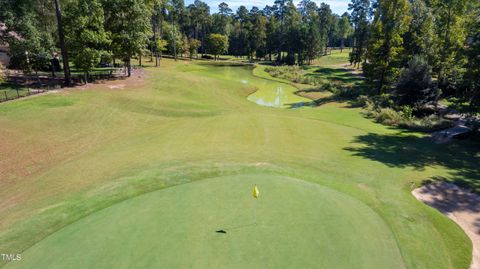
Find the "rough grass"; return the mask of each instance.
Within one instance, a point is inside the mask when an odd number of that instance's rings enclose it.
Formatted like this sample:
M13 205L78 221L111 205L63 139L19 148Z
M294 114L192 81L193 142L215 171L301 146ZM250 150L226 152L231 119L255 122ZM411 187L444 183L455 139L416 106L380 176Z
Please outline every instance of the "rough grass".
M410 193L411 187L433 177L442 177L447 180L467 182L478 187L478 145L462 143L447 146L435 144L417 133L407 133L377 124L362 116L359 109L348 109L332 106L291 110L262 107L245 100L253 89L227 76L215 74L217 67L201 66L186 62L163 60L161 69L149 69L146 83L130 86L124 90L113 90L101 85L85 90L73 90L0 105L0 216L0 253L15 253L23 251L52 233L92 213L129 198L166 187L219 176L257 174L288 176L330 188L363 203L382 219L389 228L406 268L467 268L470 262L471 246L468 239L458 226L438 212L416 201ZM193 225L198 219L186 218ZM319 257L326 254L318 250ZM113 226L119 221L110 221Z
M313 62L313 65L322 66L340 66L345 64L348 63L349 55L350 51L351 53L351 48L346 48L342 51L339 49L335 49L330 52L332 53L318 58L318 59Z
M306 67L307 72L305 76L308 78L312 79L328 81L340 85L345 86L349 86L363 82L363 77L353 73L351 69L335 67L336 68L320 67Z

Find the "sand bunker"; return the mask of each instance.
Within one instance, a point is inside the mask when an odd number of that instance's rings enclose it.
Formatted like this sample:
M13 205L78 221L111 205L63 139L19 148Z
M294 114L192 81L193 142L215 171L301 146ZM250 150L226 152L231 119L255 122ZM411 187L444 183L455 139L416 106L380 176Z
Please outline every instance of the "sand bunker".
M472 241L473 245L473 256L471 269L480 269L480 196L450 183L442 182L435 182L414 190L412 193L417 199L437 209L454 221L462 228Z

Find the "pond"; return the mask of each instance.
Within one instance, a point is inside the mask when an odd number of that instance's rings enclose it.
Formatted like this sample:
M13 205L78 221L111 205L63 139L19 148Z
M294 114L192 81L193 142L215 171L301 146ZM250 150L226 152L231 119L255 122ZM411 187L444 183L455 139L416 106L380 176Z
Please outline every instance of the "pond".
M262 106L282 108L299 107L312 102L311 100L297 95L294 93L298 90L290 85L283 83L254 76L252 72L253 68L248 66L216 66L210 65L208 68L208 74L230 80L255 87L257 91L247 97L248 100Z

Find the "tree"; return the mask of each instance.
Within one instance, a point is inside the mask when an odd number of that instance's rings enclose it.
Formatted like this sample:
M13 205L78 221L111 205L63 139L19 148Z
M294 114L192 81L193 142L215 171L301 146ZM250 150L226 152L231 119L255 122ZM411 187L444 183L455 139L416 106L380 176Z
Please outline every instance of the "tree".
M302 19L300 14L297 10L295 6L292 1L287 1L285 6L283 16L283 30L285 31L282 37L284 41L281 48L282 53L284 49L287 53L287 56L281 61L289 65L292 65L296 63L295 55L301 52L299 47L300 33L300 26L302 23Z
M466 67L466 72L463 79L464 81L465 92L464 94L466 98L470 103L472 107L476 107L477 111L480 107L480 5L478 2L473 8L474 12L472 14L471 19L471 23L468 30L468 47L466 53L468 60Z
M158 51L161 52L165 51L167 48L167 46L168 42L166 40L162 39L158 39L156 45Z
M157 39L155 44L153 44L154 48L154 50L157 54L158 56L158 60L156 60L156 67L158 67L162 64L160 64L162 57L163 52L167 50L168 42L167 40L159 38L160 39Z
M231 19L233 14L231 9L229 7L225 2L223 2L219 4L218 9L219 7L219 12L215 14L212 15L212 32L221 34L229 36L231 28L230 26L231 24Z
M155 56L155 66L158 67L160 66L160 60L162 56L162 51L158 45L160 40L162 37L162 32L163 22L165 18L166 14L166 10L167 0L153 0L152 13L152 19L151 21L152 25L153 37L153 44L152 49Z
M401 70L398 82L396 86L395 94L398 102L400 105L419 106L436 100L438 95L438 91L432 80L431 68L428 64L428 62L423 56L414 56L408 63L408 67Z
M58 23L56 13L55 1L27 0L19 0L17 1L0 1L0 22L2 22L0 37L0 41L8 44L10 48L10 67L21 69L29 73L36 64L37 55L46 56L48 57L57 51L56 46L58 35ZM67 81L69 74L67 71Z
M251 9L249 16L249 30L247 27L248 33L247 39L248 41L248 54L251 59L254 53L258 56L260 54L265 54L264 51L266 44L266 26L267 22L265 17L263 15L258 9L255 7Z
M105 25L111 36L112 44L111 46L114 56L121 58L126 64L129 77L131 74L131 58L140 53L145 46L151 31L150 25L151 11L147 6L143 0L103 0L104 2L103 6L105 11Z
M182 55L189 53L189 40L187 36L185 35L183 35L181 39L180 52L182 58L184 56Z
M462 51L466 40L465 21L467 13L467 8L470 3L478 0L439 0L430 2L435 16L435 45L438 52L434 66L434 70L438 76L439 86L445 94L455 94L458 90L458 85L457 81L459 76L461 76L461 69L466 60L463 56Z
M193 39L189 39L188 42L189 48L188 48L190 59L191 60L193 59L193 55L198 53L198 48L200 47L201 43L200 41L192 38Z
M170 16L170 17L172 36L176 36L177 35L177 21L179 21L183 19L185 10L184 1L182 0L168 0L167 3L169 4L167 7L168 12ZM175 61L177 61L177 52L182 52L182 34L179 32L180 39L175 38L171 39L173 40L173 52ZM178 28L181 28L181 25L179 22L180 26ZM177 42L177 40L179 41L181 42Z
M164 37L167 43L166 44L166 49L170 55L171 54L175 58L177 54L178 54L182 53L183 37L181 32L179 31L174 31L172 30L172 26L170 23L164 22L163 27Z
M299 3L298 9L302 17L302 23L299 28L300 34L299 44L300 50L299 54L298 61L302 65L305 59L309 65L320 53L323 49L323 40L320 31L320 20L318 12L318 8L314 1L308 0L304 0Z
M332 21L332 17L333 15L329 5L322 3L319 8L318 12L319 14L318 15L320 19L320 28L319 28L322 45L324 52L324 56L326 53L329 41L329 35L332 25L333 25Z
M98 64L100 59L101 53L100 51L90 48L87 47L83 49L81 53L76 54L74 58L73 57L73 62L75 65L75 67L84 72L84 75L85 83L88 83L88 77L89 73L92 69L94 67Z
M352 4L349 4L349 9L351 12L351 21L354 26L354 31L353 36L354 42L352 50L350 54L350 63L354 65L359 67L361 63L365 60L366 49L368 45L369 35L369 20L371 11L370 4L370 0L352 0Z
M402 57L404 57L403 36L408 29L408 26L411 19L409 15L410 8L408 0L379 0L375 12L375 17L371 29L372 32L368 49L367 58L368 62L364 64L364 72L369 82L377 91L380 94L386 93L398 76L398 72L402 62Z
M269 60L272 61L272 54L280 54L280 46L281 40L280 25L278 19L274 16L273 15L273 11L271 8L267 7L265 11L264 9L264 13L270 14L268 18L267 26L266 31L266 49L269 56Z
M55 0L56 14L57 19L58 27L59 42L61 50L63 62L64 68L63 66L64 74L65 84L69 85L71 84L70 71L68 57L68 53L65 44L65 39L63 31L62 17L60 8L60 4L59 0Z
M85 76L86 84L88 80L88 73L99 63L100 57L104 51L108 49L110 41L104 27L105 20L102 6L98 0L78 0L65 5L66 9L64 19L65 38L66 46L73 57L73 61L76 67L83 71Z
M348 13L344 13L341 17L338 22L339 22L338 25L339 35L341 39L341 51L342 53L345 45L345 40L351 35L352 31L352 27L350 21L350 17Z
M207 49L210 53L214 54L215 60L217 60L218 55L222 54L226 52L227 52L229 43L228 44L228 39L226 36L219 34L210 34L207 39Z
M188 5L187 10L189 13L191 27L193 28L193 38L198 39L196 40L201 40L202 45L201 46L201 50L203 54L205 51L205 37L206 39L208 25L210 24L210 9L208 5L204 2L198 0L194 0L194 4Z
M424 55L428 61L429 65L433 65L438 54L438 50L435 45L434 34L435 29L434 24L435 19L432 13L432 9L427 6L423 0L412 0L411 5L411 9L412 19L407 31L403 37L405 50L405 54L409 56L405 58L405 63L415 55Z

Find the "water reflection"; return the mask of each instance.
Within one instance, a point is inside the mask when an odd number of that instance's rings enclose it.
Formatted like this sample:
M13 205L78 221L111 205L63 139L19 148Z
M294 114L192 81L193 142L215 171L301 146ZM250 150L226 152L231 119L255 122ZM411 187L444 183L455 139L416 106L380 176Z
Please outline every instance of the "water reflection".
M209 66L209 69L204 71L206 76L213 76L235 81L250 87L254 87L258 90L247 97L248 100L262 106L285 108L294 108L304 106L302 105L311 103L311 100L297 95L295 93L298 89L290 85L275 81L261 78L254 76L252 72L252 67L236 66ZM303 104L299 106L296 104Z

